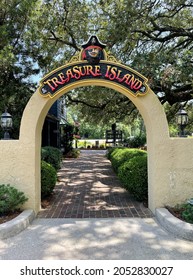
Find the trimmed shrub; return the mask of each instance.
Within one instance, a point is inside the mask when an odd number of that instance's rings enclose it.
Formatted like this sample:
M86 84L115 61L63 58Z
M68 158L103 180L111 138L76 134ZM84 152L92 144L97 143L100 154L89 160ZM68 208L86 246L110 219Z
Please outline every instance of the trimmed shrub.
M148 194L147 165L147 155L145 152L143 156L138 156L134 157L128 161L127 161L120 166L118 170L118 176L123 185L124 189L125 188L133 195L136 200L141 201L147 201L148 199Z
M41 158L44 162L45 161L50 164L57 170L59 170L61 168L62 156L62 151L61 153L60 149L54 147L48 146L44 147L42 147L41 152Z
M8 213L16 211L14 210L19 210L20 206L24 204L28 199L24 194L23 192L19 191L14 187L9 185L3 185L5 184L1 185L0 186L0 215L2 215Z
M146 151L141 150L137 149L121 148L117 148L113 150L110 155L110 159L112 164L113 169L117 172L119 167L125 162L128 161L133 158L137 156L144 156L146 153L147 155Z
M57 179L57 173L55 168L50 164L44 161L41 161L41 194L42 198L43 198L50 195L52 192L55 186Z
M107 155L106 153L108 159L111 160L112 158L119 150L124 149L126 148L124 147L109 147L107 151Z

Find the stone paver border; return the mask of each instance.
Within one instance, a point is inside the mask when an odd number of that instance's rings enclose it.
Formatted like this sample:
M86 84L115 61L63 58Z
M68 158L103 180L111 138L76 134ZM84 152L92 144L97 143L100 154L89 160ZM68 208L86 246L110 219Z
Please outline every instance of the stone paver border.
M179 219L174 216L165 208L157 208L155 214L155 216L159 224L165 229L176 236L190 241L193 241L193 224L187 223Z
M22 213L12 220L7 222L0 225L0 239L3 239L11 237L17 234L23 230L28 227L28 225L32 222L35 217L35 213L33 210L29 209L28 210L24 210Z

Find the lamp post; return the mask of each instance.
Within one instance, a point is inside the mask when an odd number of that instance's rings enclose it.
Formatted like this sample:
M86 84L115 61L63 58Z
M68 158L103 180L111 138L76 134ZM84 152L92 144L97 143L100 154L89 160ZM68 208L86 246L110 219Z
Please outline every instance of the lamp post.
M4 132L4 136L3 140L7 140L10 139L9 131L12 127L12 117L7 111L7 109L5 109L5 111L1 116L1 128L2 128Z
M188 117L187 113L184 109L180 109L176 115L176 120L180 130L180 137L185 137L185 133L184 130L188 123Z

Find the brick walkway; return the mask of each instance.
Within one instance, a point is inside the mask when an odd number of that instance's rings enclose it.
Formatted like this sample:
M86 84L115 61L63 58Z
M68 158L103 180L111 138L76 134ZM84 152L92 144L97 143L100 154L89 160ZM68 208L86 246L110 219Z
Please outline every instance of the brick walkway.
M151 211L143 206L142 203L136 202L120 185L120 183L117 177L113 171L110 163L104 155L105 151L88 151L86 150L81 152L81 156L77 159L67 159L63 161L62 167L58 174L59 181L55 188L53 197L50 205L46 209L42 209L38 214L38 218L101 218L134 217L144 218L148 217L152 217Z

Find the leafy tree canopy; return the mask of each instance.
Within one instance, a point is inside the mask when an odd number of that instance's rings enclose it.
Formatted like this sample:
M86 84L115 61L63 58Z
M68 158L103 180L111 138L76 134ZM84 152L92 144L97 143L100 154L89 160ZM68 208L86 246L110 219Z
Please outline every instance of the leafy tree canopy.
M66 62L76 51L80 50L81 45L91 34L96 33L102 42L107 43L107 48L120 60L140 72L149 79L150 88L158 95L161 102L171 111L176 112L182 102L187 103L192 99L193 89L193 0L109 0L28 0L0 0L0 71L0 87L1 92L0 111L6 106L15 119L19 119L23 109L34 88L31 77L39 71L43 74ZM97 115L102 115L125 119L125 112L136 112L129 100L123 96L108 89L89 87L68 94L68 104L79 104L79 109L85 114L93 113L95 120Z
M0 76L0 112L2 113L6 107L13 117L14 125L14 131L12 134L13 137L18 137L19 126L22 113L25 106L34 89L33 83L29 79L30 76L39 72L39 69L35 69L32 59L29 55L29 51L24 41L24 37L29 27L29 21L33 12L34 6L37 1L33 0L31 1L25 0L21 1L17 0L9 0L11 1L0 0Z

